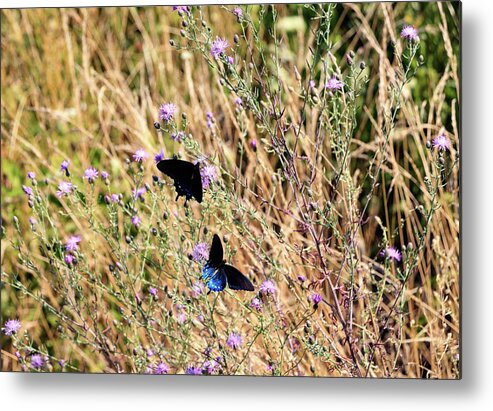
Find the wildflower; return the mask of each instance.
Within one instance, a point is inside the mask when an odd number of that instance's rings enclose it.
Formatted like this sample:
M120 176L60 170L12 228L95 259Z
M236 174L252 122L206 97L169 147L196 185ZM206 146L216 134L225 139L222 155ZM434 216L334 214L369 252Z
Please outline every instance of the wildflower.
M310 80L309 83L309 87L310 89L314 89L316 85L315 81L314 80Z
M153 296L156 296L158 291L156 288L152 287L150 287L149 290L149 294Z
M199 263L205 262L208 258L209 256L209 248L208 244L204 243L197 243L194 248L191 254L192 260Z
M217 38L212 42L210 52L214 59L218 59L225 51L229 46L229 44L226 40L219 37L215 37Z
M220 370L220 364L217 360L221 358L219 357L217 357L215 361L215 359L207 360L204 364L203 369L205 372L206 373L210 375Z
M297 277L298 281L300 281L302 283L306 281L306 277L302 275L300 275Z
M262 308L262 301L256 297L252 299L251 304L250 304L252 308L253 308L257 311L260 312Z
M37 354L31 357L31 363L32 367L38 369L42 368L44 361L41 355Z
M22 185L22 189L27 196L29 196L29 197L33 195L33 191L32 188L24 185Z
M237 106L241 108L242 106L243 108L243 101L240 97L236 97L234 101Z
M434 138L432 142L432 148L436 148L440 151L449 151L451 146L451 144L450 139L443 133Z
M210 184L218 179L218 175L216 167L212 165L211 165L203 167L200 171L202 183L202 187L204 188L208 188Z
M112 194L110 198L112 199L110 200L114 203L117 203L118 202L120 198L119 199L119 195L115 194Z
M166 374L170 371L170 370L169 366L165 363L164 362L160 362L156 367L154 373L159 375Z
M171 139L177 142L181 142L185 137L185 135L183 131L179 131L175 133L172 133L171 135Z
M29 220L30 223L33 228L37 223L37 221L34 217L30 217Z
M197 367L193 366L188 366L185 372L188 375L201 375L202 373L201 369Z
M266 280L261 284L259 288L260 288L261 292L267 295L273 294L276 292L276 288L275 283L271 280Z
M33 171L27 173L27 175L28 179L33 180L37 177L36 176L35 172L31 172Z
M191 290L193 298L198 298L202 293L203 295L204 287L204 286L202 282L195 282L192 286L192 290ZM205 260L207 257L203 259ZM208 250L207 253L208 255Z
M64 172L65 172L66 177L69 177L70 175L68 168L70 164L70 160L65 160L61 163L60 170Z
M71 265L74 263L75 257L71 254L67 254L66 256L65 254L64 260L66 264L70 266Z
M311 296L312 303L315 305L318 305L322 300L323 299L321 295L317 293L316 293Z
M240 334L233 332L228 336L226 343L230 348L234 349L238 349L242 344L242 339Z
M101 179L106 182L109 178L109 176L110 176L108 172L104 170L102 170L101 173Z
M179 309L176 316L176 320L178 324L183 324L186 322L187 318L186 314L183 310Z
M154 157L155 162L157 163L165 159L164 150L161 149Z
M9 319L4 325L2 329L5 335L10 336L17 333L21 327L21 324L19 320L15 319Z
M147 357L152 357L154 354L152 350L150 349L149 348L146 352Z
M188 6L173 6L172 9L174 11L178 11L180 14L180 12L185 13L189 13L190 11L190 7Z
M144 199L143 195L146 193L146 189L143 187L135 189L132 191L134 199L143 201Z
M176 111L176 106L175 104L170 102L171 103L165 103L160 106L159 111L159 118L164 121L169 123L172 119Z
M81 240L81 237L79 236L70 236L65 245L65 249L70 252L74 251L78 249L78 244Z
M255 151L257 150L257 140L255 139L253 139L250 143L251 148Z
M401 252L394 247L392 246L390 246L383 250L381 254L385 256L386 256L386 258L390 260L394 260L400 262L402 257Z
M339 90L343 88L344 84L342 81L338 80L336 76L332 76L327 82L324 87L331 91L334 91Z
M227 56L226 59L229 65L233 65L234 64L234 60L233 56Z
M407 26L404 26L400 34L401 38L403 38L409 41L419 41L418 31L415 27L410 25L405 25Z
M207 112L206 115L207 128L212 129L214 125L214 117L212 113L211 112Z
M90 167L84 171L84 175L83 178L88 180L88 182L92 184L94 181L98 176L98 171L94 168Z
M73 188L73 184L69 182L63 181L58 185L58 190L57 190L56 194L60 199L63 195L67 195L70 194Z
M65 366L66 361L62 359L58 361L58 363L61 368L64 368Z
M239 19L243 16L243 12L241 8L239 7L235 7L233 10L233 14Z
M136 215L134 215L131 219L132 224L136 227L138 227L140 224L141 223L141 219Z
M149 154L143 149L138 149L133 156L134 161L137 162L141 162L149 157Z

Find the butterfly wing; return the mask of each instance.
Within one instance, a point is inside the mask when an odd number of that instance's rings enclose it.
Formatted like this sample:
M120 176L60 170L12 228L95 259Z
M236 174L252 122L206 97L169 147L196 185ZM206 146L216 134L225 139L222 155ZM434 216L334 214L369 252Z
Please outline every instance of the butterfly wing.
M203 194L202 179L200 171L200 167L198 163L194 165L194 172L192 173L191 182L191 190L192 194L200 204L202 202Z
M219 269L213 267L208 264L207 263L203 270L202 279L207 280L206 285L211 291L218 292L223 291L226 285L227 280L226 279L226 274L223 268Z
M223 249L221 241L218 235L214 234L212 243L209 254L209 258L207 264L208 265L212 267L219 268L223 262Z
M174 180L174 185L176 189L178 196L185 196L188 201L193 195L199 203L202 202L203 195L200 171L200 166L187 161L172 158L163 160L157 163L157 168L162 172L170 177Z
M234 290L239 290L254 291L254 287L250 280L237 269L231 265L225 264L222 269L225 273L225 277L230 288Z

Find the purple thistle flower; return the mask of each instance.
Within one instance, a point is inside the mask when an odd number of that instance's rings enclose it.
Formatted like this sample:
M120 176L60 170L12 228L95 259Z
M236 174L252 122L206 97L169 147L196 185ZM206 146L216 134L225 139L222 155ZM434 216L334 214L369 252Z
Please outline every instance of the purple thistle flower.
M70 175L68 168L70 164L70 160L65 160L61 163L60 170L64 172L65 172L66 177L69 177Z
M157 163L165 159L165 156L164 151L162 148L154 157L155 162Z
M432 142L432 148L436 148L440 151L449 151L451 147L451 142L449 138L444 134L443 133L434 138Z
M192 286L191 291L192 295L194 298L198 298L204 291L204 286L202 282L195 282ZM202 260L206 260L208 258L206 257ZM207 254L208 256L208 252L207 250Z
M193 366L188 366L185 372L188 375L200 375L202 374L202 370L200 368Z
M306 281L306 277L302 275L300 275L297 277L298 281L300 281L302 283Z
M66 361L63 359L62 359L58 361L59 366L62 368L66 367L65 366Z
M392 246L390 246L383 250L381 254L385 256L386 256L387 259L396 261L400 262L402 257L401 252L394 247Z
M212 112L206 112L206 117L207 127L210 129L212 129L214 125L215 120Z
M256 297L252 299L251 304L250 304L252 308L253 308L258 312L260 312L262 309L262 301Z
M177 142L181 142L185 137L185 135L183 131L179 131L175 133L172 133L171 135L171 139Z
M190 7L188 6L173 6L172 9L174 11L176 11L184 13L189 13L190 11Z
M229 43L224 39L219 37L215 37L217 38L212 42L210 52L214 59L218 59L225 51L229 46Z
M140 224L141 223L141 219L136 215L134 215L131 219L132 224L136 227L138 227Z
M31 225L31 226L35 226L37 223L36 219L34 217L30 217L29 220L29 221Z
M106 182L108 180L110 176L108 172L104 170L102 170L101 173L101 179Z
M271 280L266 280L259 287L261 292L267 295L274 294L276 291L276 287L275 283Z
M24 185L22 185L22 189L27 196L29 196L29 197L33 195L33 191L32 188Z
M149 294L153 296L156 296L158 292L158 290L156 288L152 287L150 287L149 290Z
M159 111L159 118L164 121L169 123L172 119L176 111L176 106L175 104L170 102L171 103L165 103L160 106Z
M229 65L233 65L234 63L234 57L232 56L227 56L226 59Z
M160 362L156 367L154 373L160 375L167 374L170 370L169 366L165 363L164 362Z
M322 300L323 299L321 295L317 293L316 293L311 296L312 303L315 305L318 305Z
M233 10L233 14L239 19L243 16L243 12L241 8L239 7L235 7Z
M204 364L203 368L205 372L209 375L211 375L215 372L219 371L221 367L219 362L217 360L213 359L209 360L207 360ZM219 359L220 359L220 357L216 357Z
M202 263L206 261L208 259L209 255L209 245L206 243L201 242L203 243L197 243L194 248L191 254L192 260L198 263Z
M144 199L144 197L143 197L146 192L147 191L145 187L140 187L142 188L135 189L132 191L134 199L143 201Z
M133 156L134 161L137 162L141 162L149 157L149 155L145 150L141 148L142 149L138 149Z
M72 252L78 249L78 244L81 240L81 237L79 236L70 236L67 241L65 245L65 250Z
M57 197L61 198L63 195L67 195L71 193L73 188L73 184L69 182L63 181L58 185L58 189L56 193Z
M327 82L324 87L331 91L334 91L339 90L343 88L344 84L342 81L338 80L336 76L332 76Z
M242 339L240 334L233 332L228 336L226 343L230 348L234 349L238 349L242 344Z
M33 180L37 177L36 176L35 172L31 172L33 171L27 173L27 175L28 179Z
M9 319L4 325L2 329L5 335L10 336L17 333L21 327L21 324L19 320L15 319Z
M119 195L117 194L112 194L111 197L110 196L112 202L115 203L119 202Z
M84 175L83 178L88 180L88 182L92 184L97 177L98 177L98 173L97 169L90 167L84 171Z
M75 257L71 254L66 254L64 258L65 263L70 266L71 265L72 265L75 259Z
M240 97L236 97L234 101L237 106L241 108L242 106L243 108L243 101Z
M255 151L257 150L257 141L258 140L255 139L251 140L250 144L251 148Z
M403 38L409 41L419 41L418 31L415 27L410 25L405 25L407 26L404 26L400 34L401 38Z
M309 87L310 89L314 89L316 85L315 81L314 80L310 80L309 83Z
M146 356L148 357L152 357L154 354L154 352L150 349L149 348L146 352Z
M210 165L204 167L200 169L202 184L203 188L208 188L211 183L217 180L218 180L218 174L217 169L214 165Z
M31 357L31 363L32 367L37 369L41 369L44 363L44 361L41 355L37 354Z

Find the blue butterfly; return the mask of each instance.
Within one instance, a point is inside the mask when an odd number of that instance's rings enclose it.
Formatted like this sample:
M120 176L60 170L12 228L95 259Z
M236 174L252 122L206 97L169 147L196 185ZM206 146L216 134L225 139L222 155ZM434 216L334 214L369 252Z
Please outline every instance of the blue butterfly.
M216 233L213 238L212 245L210 251L209 258L203 269L201 278L205 281L207 286L211 291L218 292L224 290L227 284L231 290L239 290L254 291L254 287L250 280L234 267L225 263L223 259L223 249L221 241Z

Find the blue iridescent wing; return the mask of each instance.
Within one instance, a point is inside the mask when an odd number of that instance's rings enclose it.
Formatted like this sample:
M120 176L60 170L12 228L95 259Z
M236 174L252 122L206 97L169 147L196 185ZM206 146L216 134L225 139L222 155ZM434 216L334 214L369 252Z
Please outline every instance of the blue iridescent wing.
M208 264L206 264L203 270L202 277L203 280L206 281L206 286L212 291L218 292L223 291L226 286L226 282L227 282L225 270L221 268L218 270Z
M229 286L233 290L239 290L254 291L254 287L250 280L237 269L231 265L225 264L221 271L223 270Z

